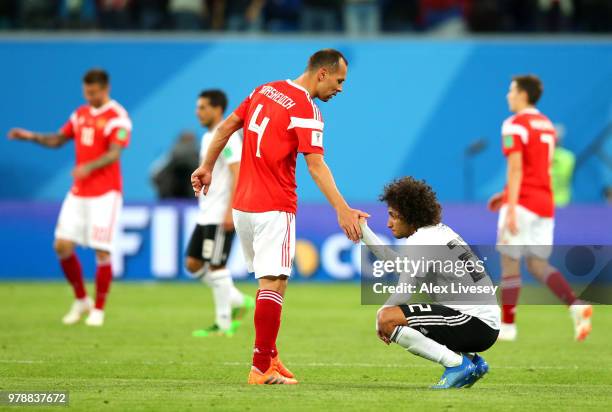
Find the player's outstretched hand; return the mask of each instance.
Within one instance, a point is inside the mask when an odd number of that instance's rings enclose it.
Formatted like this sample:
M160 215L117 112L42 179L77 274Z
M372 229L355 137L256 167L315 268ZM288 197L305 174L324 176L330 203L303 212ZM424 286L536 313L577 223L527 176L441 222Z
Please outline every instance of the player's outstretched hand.
M502 205L503 194L502 192L494 194L488 201L487 206L487 207L490 211L494 212L498 212L500 209Z
M8 132L8 136L10 139L25 140L33 140L34 138L34 133L28 130L20 128L13 128Z
M198 197L202 191L206 195L212 179L212 175L211 171L201 166L192 173L191 178L191 183L196 197Z
M346 236L353 242L358 243L362 236L360 225L359 223L361 218L367 218L371 216L367 213L356 209L349 208L338 210L338 221L340 226L343 230Z

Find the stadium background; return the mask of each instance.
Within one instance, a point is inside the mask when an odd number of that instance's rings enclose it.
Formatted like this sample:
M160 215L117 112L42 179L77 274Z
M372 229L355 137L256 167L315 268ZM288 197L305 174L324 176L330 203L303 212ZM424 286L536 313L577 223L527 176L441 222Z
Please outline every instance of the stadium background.
M578 156L571 205L558 210L555 240L558 244L612 245L611 131L612 109L612 0L0 0L0 132L16 125L43 131L55 131L82 100L80 79L85 69L100 65L112 72L112 95L129 109L135 125L131 146L123 155L126 205L122 218L122 233L114 263L119 282L113 283L105 327L65 326L59 320L73 297L52 251L53 229L62 199L69 187L74 147L50 150L0 137L0 399L2 391L68 390L71 409L88 411L245 410L390 410L402 405L414 410L499 411L609 410L612 398L611 352L612 307L600 304L595 308L593 332L585 342L575 342L569 316L548 290L532 283L523 288L517 321L520 331L517 342L499 342L485 354L492 371L471 390L439 392L427 390L441 371L438 366L381 344L373 333L375 308L359 300L358 250L338 231L335 215L311 181L300 158L298 164L299 202L297 264L284 307L279 346L285 363L297 373L301 385L263 388L244 385L255 331L248 320L233 337L193 338L191 332L213 319L211 290L186 278L180 260L195 212L195 200L158 201L149 180L153 163L169 152L182 129L202 133L194 117L194 99L202 88L219 87L227 90L232 108L259 82L299 75L313 48L340 47L351 61L346 91L321 108L326 121L325 146L337 182L351 204L372 213L371 225L387 239L384 208L375 200L385 182L408 173L426 179L434 186L444 206L444 220L473 244L493 244L497 217L484 209L487 197L503 185L504 167L499 134L502 120L509 115L504 97L512 74L534 71L546 83L541 109L565 129L564 145ZM92 252L78 250L91 291L94 268ZM245 22L238 6L265 4L256 20ZM213 19L201 7L227 4L225 20ZM246 279L239 254L230 260L235 277ZM355 30L353 18L380 22ZM257 285L251 281L237 286L253 296ZM612 296L592 282L599 295Z
M347 201L373 213L372 226L385 234L385 210L375 201L384 184L394 178L409 174L428 180L445 206L445 220L472 243L491 244L495 239L496 217L483 209L487 198L504 185L505 165L500 148L500 124L509 115L505 100L508 84L513 74L532 72L542 77L546 90L539 106L554 122L564 124L566 133L562 144L577 155L578 165L574 176L572 205L560 210L555 240L559 243L612 244L612 235L600 223L612 221L612 209L604 203L603 190L612 184L609 129L612 119L612 43L604 38L483 38L455 40L385 38L377 39L255 37L135 36L83 38L33 35L0 38L0 60L13 63L0 66L4 102L0 117L0 131L17 125L43 131L56 130L82 102L80 78L89 67L104 66L112 75L112 96L128 109L134 124L132 141L122 158L126 206L122 219L122 234L114 263L117 275L127 279L187 279L181 268L181 256L193 223L195 202L157 202L150 179L151 164L172 147L176 135L186 128L202 133L194 115L194 101L201 88L222 88L228 93L231 111L255 86L271 79L296 77L312 50L333 46L345 52L351 65L345 91L330 104L320 104L326 124L325 136L326 158ZM72 144L57 151L0 139L0 217L2 265L0 279L63 279L51 247L54 225L61 201L69 187L74 156ZM332 213L299 159L297 172L299 197L297 279L358 280L359 251L341 236ZM233 254L232 267L237 279L247 276L239 254ZM35 249L36 260L25 258Z

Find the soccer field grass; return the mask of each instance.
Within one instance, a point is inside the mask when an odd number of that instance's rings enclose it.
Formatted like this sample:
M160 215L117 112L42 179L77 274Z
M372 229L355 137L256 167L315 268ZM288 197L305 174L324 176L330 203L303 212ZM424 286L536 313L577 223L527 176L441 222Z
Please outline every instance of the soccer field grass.
M522 306L518 313L519 341L499 343L483 354L492 367L490 373L471 389L436 391L427 388L439 378L442 368L408 353L396 345L386 346L377 339L374 332L375 306L360 306L358 285L290 285L283 310L283 320L279 337L279 350L286 365L296 373L300 385L253 387L246 384L253 339L252 321L248 320L234 337L192 338L191 330L212 323L211 292L201 284L152 284L114 283L109 299L105 327L97 329L79 325L67 327L59 321L71 302L70 289L63 283L0 283L0 390L69 390L71 409L144 411L159 410L435 410L609 410L612 399L612 346L612 307L597 306L594 313L594 331L587 341L576 344L567 310L561 306ZM254 294L254 284L238 286Z

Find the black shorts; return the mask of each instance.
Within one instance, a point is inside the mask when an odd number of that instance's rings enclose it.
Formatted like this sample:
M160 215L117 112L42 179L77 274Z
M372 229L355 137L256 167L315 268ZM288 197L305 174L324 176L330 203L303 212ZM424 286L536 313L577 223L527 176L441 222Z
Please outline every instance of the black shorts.
M235 231L225 231L222 225L196 225L193 232L187 248L186 255L193 258L201 260L213 266L225 266L228 258L235 233Z
M426 336L456 352L482 352L491 347L497 339L500 330L494 329L478 318L465 314L443 305L435 304L412 304L408 305L399 305L408 322L408 326L420 332ZM390 336L393 341L394 336Z

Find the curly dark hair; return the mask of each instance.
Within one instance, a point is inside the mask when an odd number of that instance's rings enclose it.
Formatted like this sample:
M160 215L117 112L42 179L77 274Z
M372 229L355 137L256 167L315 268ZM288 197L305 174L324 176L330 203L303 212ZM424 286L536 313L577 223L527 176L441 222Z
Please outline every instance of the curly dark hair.
M403 220L417 229L421 227L429 226L439 224L441 220L441 207L437 200L436 195L432 188L423 180L418 180L410 176L407 176L393 181L385 186L379 200L385 202L392 208L397 210Z

